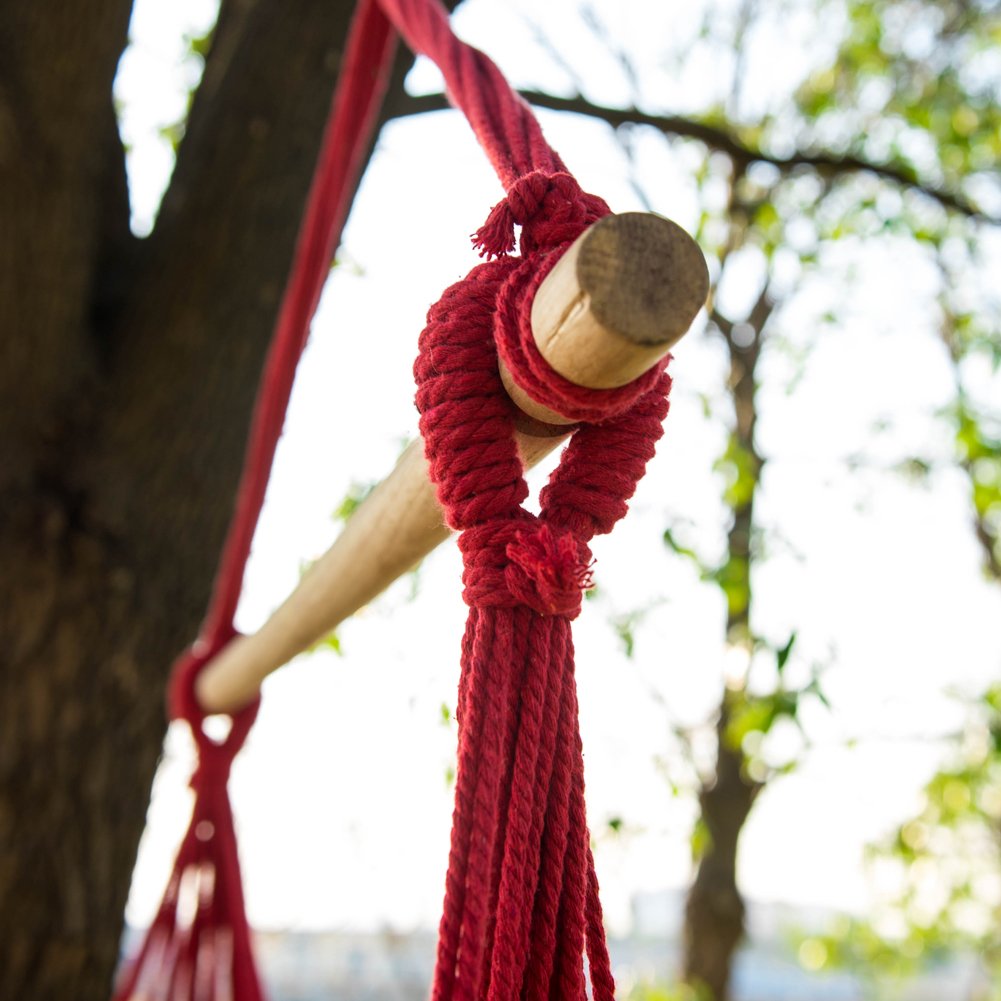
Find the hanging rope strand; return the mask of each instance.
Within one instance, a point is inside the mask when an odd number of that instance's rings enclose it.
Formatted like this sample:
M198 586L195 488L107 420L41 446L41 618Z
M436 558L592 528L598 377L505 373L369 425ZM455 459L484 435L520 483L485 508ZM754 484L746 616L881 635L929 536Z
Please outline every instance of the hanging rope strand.
M383 8L413 52L429 56L442 72L448 98L466 117L506 190L527 174L537 171L553 174L567 170L562 161L546 142L536 118L527 103L515 93L493 61L481 51L458 41L451 27L447 11L435 0L381 0Z
M221 635L232 628L253 536L263 503L296 372L310 326L350 204L350 194L362 162L387 85L396 39L376 0L361 0L346 43L343 68L335 91L308 197L289 275L258 392L234 517L231 522L202 636L214 645Z

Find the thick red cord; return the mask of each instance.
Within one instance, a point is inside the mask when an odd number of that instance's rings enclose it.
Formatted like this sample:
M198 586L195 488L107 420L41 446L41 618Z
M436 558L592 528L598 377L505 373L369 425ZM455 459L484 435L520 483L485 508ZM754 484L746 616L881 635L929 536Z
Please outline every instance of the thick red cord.
M466 115L507 191L474 238L487 260L431 307L415 368L422 431L431 473L449 524L459 530L470 616L463 639L458 711L460 727L455 812L433 991L434 1001L584 1001L588 975L594 1001L612 1001L614 990L585 815L583 770L570 626L592 577L589 541L619 520L660 435L670 381L659 369L618 390L590 391L573 385L550 369L535 347L528 316L538 285L573 240L609 209L601 199L584 193L546 142L532 113L486 56L456 40L439 0L360 0L255 411L235 515L200 640L175 668L171 689L171 713L190 722L198 747L194 813L159 912L116 997L124 999L152 984L163 997L257 1001L262 993L252 957L226 782L231 763L257 714L257 702L235 715L229 736L219 744L205 735L193 687L198 671L233 638L236 605L294 375L387 78L393 45L390 20L412 47L440 65L450 98ZM499 381L498 356L534 398L581 422L542 496L538 517L520 507L528 494L513 437L513 407ZM520 226L520 257L510 256Z
M296 370L346 217L353 186L359 172L385 91L396 41L389 23L375 0L361 0L347 42L343 66L332 104L270 350L266 360L246 450L246 458L234 516L231 523L201 638L213 646L232 627L253 536L264 500L274 455L284 422Z
M657 369L620 390L592 391L575 386L552 371L536 349L530 326L530 306L541 282L573 240L608 210L604 202L582 191L544 139L534 116L487 57L455 40L441 6L431 0L381 0L411 47L430 56L441 67L450 99L465 113L508 193L475 236L484 256L496 258L448 290L430 312L415 366L422 433L431 473L449 525L461 531L466 602L470 605L460 676L458 769L451 845L432 1001L518 1001L522 998L583 1001L589 976L594 1001L611 1001L615 995L584 808L584 781L570 627L591 578L590 538L610 530L621 516L660 434L667 409L668 377ZM533 516L520 506L528 494L513 437L513 407L499 380L498 356L531 397L585 424L576 431ZM519 225L521 257L510 257Z
M457 784L451 848L433 994L434 1001L515 1001L523 995L579 1001L585 990L585 953L594 998L610 1001L614 988L605 942L584 806L584 781L569 621L580 612L582 589L590 583L590 538L609 531L622 514L661 433L670 382L665 374L621 412L577 429L540 499L541 513L533 516L521 506L528 493L513 437L514 411L500 381L495 335L506 314L496 303L548 259L559 258L567 243L550 243L543 220L537 219L534 236L540 249L524 259L505 256L478 267L431 308L415 366L422 433L431 472L449 524L458 530L464 565L465 598L471 609L462 651Z

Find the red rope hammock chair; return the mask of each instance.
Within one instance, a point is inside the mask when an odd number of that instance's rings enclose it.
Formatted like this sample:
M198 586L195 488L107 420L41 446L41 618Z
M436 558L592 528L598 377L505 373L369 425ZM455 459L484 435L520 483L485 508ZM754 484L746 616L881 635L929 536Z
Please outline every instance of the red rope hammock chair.
M449 526L459 531L469 616L461 647L458 763L452 836L432 995L435 1001L517 1001L521 998L581 1001L589 990L596 1001L612 1001L613 984L584 809L584 782L570 626L591 578L590 539L619 520L660 435L670 386L662 364L619 390L584 390L558 375L545 363L532 340L529 312L536 289L571 243L609 209L601 199L584 193L545 140L531 111L486 56L456 40L438 0L361 0L352 29L254 417L237 505L205 623L196 645L175 667L170 694L170 713L189 722L197 744L194 812L158 912L138 953L121 976L114 997L254 1001L262 997L244 909L233 821L226 790L228 771L256 716L258 701L235 714L228 738L218 743L205 734L193 686L199 671L236 636L233 621L245 567L300 353L347 212L349 195L385 89L396 29L414 51L430 56L442 70L450 99L465 114L507 192L474 238L486 261L448 290L430 311L415 366L420 427L433 480ZM537 517L521 507L528 493L513 436L513 407L500 382L498 357L535 400L580 423L540 499ZM520 227L520 253L514 256L516 226Z

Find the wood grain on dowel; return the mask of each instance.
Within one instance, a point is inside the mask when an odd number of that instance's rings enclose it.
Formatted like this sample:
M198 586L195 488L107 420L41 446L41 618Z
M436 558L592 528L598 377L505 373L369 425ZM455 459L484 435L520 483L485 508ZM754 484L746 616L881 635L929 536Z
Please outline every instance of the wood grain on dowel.
M649 214L631 213L601 219L575 242L539 288L532 311L532 331L543 358L567 379L587 388L609 388L627 384L660 360L686 331L707 297L708 275L702 254L690 236L672 222ZM253 697L266 676L329 633L448 537L423 455L422 441L410 445L390 475L360 505L328 552L304 576L298 587L257 633L234 640L198 677L195 691L206 712L228 712L242 707ZM566 438L555 429L542 426L570 423L563 416L535 403L502 371L505 387L526 418L515 434L525 466L532 466Z

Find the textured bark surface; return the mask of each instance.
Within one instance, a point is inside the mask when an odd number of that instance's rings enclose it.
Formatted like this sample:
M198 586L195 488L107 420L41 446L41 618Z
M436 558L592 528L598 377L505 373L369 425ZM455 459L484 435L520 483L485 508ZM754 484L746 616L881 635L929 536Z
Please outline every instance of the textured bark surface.
M126 40L131 0L22 3L0 0L0 999L106 1001L117 956L124 904L164 730L164 685L171 660L195 636L232 506L256 385L287 271L353 4L347 0L226 0L158 224L145 241L130 236L123 154L115 123L110 87ZM401 52L393 81L398 88L411 59Z
M734 955L744 935L745 906L737 883L736 867L739 836L753 804L758 788L744 775L742 754L728 746L723 736L728 719L724 709L718 723L719 739L714 781L700 791L701 816L708 832L708 842L686 900L684 934L684 980L704 990L711 1001L726 1001L730 996L730 985Z

